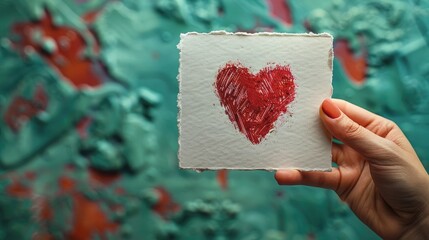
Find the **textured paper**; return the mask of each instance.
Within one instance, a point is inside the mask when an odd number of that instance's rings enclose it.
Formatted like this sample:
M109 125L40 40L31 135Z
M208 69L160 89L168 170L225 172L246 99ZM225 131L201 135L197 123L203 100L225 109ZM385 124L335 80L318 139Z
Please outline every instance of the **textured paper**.
M178 47L180 51L179 87L180 91L178 97L179 117L178 121L179 133L179 164L181 168L200 169L240 169L247 170L258 169L273 170L290 168L313 171L331 171L331 141L324 133L319 117L319 108L323 100L332 96L332 72L333 40L330 34L296 34L262 33L255 34L239 33L213 32L208 34L190 33L182 34ZM231 61L238 62L252 69L253 74L270 64L289 65L295 78L296 90L295 98L288 108L287 113L281 116L276 123L276 127L258 144L253 144L232 124L218 98L214 85L220 67Z

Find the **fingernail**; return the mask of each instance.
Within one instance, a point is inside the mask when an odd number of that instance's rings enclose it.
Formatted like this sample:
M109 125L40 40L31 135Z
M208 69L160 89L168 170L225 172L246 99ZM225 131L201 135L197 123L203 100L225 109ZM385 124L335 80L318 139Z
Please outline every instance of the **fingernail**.
M341 114L341 112L340 110L331 99L325 99L322 104L322 109L325 114L330 118L334 119L338 118Z

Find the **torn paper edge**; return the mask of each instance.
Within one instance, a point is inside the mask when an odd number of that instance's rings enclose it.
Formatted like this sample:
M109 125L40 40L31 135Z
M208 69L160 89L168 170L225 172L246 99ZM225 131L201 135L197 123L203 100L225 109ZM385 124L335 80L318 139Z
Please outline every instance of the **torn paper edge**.
M237 168L233 167L228 168L216 167L204 168L200 168L186 167L182 166L180 137L182 132L180 122L182 118L182 103L181 99L182 79L181 67L182 59L182 42L187 36L202 35L220 35L243 36L273 36L296 37L320 37L331 38L332 42L330 54L328 58L328 65L331 70L331 77L330 79L331 91L330 95L332 99L333 89L332 81L333 79L333 68L334 54L333 43L334 37L330 34L325 32L316 34L311 32L307 33L288 33L268 32L250 33L242 32L238 32L234 33L223 30L213 31L206 33L193 32L183 33L180 34L180 40L176 48L179 50L179 68L177 77L179 88L177 99L178 116L177 120L178 134L178 151L179 169L189 169L198 172L209 170L215 171L218 170L244 170L242 171L261 170L269 171L286 170L290 169L309 172L315 171L320 172L331 172L333 167L325 168ZM332 148L332 137L331 135L331 150ZM330 161L332 162L332 152Z

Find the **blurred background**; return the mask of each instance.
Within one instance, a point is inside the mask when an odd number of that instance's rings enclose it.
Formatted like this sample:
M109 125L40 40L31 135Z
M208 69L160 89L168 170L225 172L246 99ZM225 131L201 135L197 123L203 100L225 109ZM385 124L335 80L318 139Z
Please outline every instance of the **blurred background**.
M177 95L178 51L176 47L180 33L192 31L205 32L216 30L255 32L328 32L335 36L334 97L342 98L396 121L407 135L427 168L429 161L429 0L417 0L213 0L0 0L0 239L70 240L151 239L279 240L284 239L377 239L331 191L304 187L278 187L271 172L210 171L199 173L178 169L177 154L178 140L176 99Z

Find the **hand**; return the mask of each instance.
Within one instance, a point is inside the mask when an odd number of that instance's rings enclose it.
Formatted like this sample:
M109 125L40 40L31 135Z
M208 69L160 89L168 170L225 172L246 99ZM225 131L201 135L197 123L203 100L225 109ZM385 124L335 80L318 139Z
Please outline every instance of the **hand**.
M340 140L343 144L332 144L332 160L339 166L331 172L304 172L296 170L278 170L274 176L280 185L294 185L298 184L325 188L334 190L342 200L346 202L355 214L367 225L380 236L385 239L429 239L429 178L427 173L411 145L397 125L391 121L345 101L328 99L323 102L320 111L320 117L324 125L330 134Z

